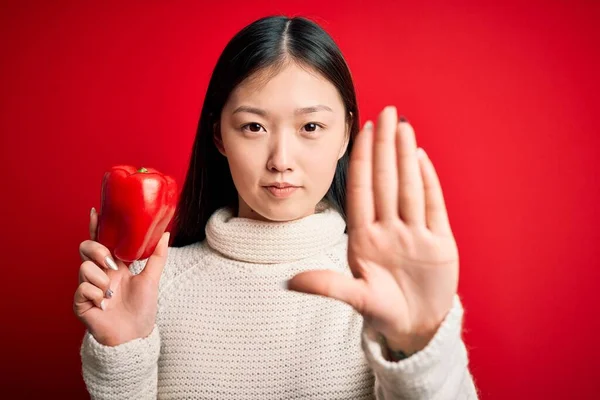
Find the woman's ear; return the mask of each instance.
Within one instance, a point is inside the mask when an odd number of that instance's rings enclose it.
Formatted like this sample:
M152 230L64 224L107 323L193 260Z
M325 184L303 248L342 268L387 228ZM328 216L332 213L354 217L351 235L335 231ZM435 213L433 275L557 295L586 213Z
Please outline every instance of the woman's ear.
M346 121L346 125L344 141L339 154L338 156L338 160L344 155L346 151L348 146L351 133L351 130L353 122L353 113L349 111L349 115Z
M219 122L215 122L213 125L212 133L213 141L216 147L221 154L226 157L226 155L224 147L220 130L220 126Z

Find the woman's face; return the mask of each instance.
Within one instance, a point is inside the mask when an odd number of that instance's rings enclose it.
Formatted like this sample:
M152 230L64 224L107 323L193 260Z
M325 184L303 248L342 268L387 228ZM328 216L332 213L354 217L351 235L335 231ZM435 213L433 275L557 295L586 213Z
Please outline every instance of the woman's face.
M332 182L337 162L346 151L350 128L350 119L346 120L345 109L341 98L335 87L318 73L303 68L291 62L273 77L269 76L267 71L263 71L239 84L229 98L221 114L220 127L222 142L215 138L215 142L221 153L227 157L233 180L239 196L238 217L276 221L289 221L313 214L317 203L325 196ZM269 186L284 182L298 187L289 193L275 190Z

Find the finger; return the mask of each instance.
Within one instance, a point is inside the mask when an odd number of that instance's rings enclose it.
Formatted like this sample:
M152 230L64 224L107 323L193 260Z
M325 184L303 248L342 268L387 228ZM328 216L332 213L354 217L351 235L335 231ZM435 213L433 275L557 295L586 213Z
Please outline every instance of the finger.
M396 160L395 137L397 122L397 112L396 108L392 106L387 106L380 114L377 122L376 131L374 139L373 174L373 191L376 215L377 220L398 219L398 173Z
M451 229L440 181L432 162L424 150L420 147L419 152L419 161L423 182L425 196L426 210L426 222L429 229L433 232L440 235L451 235Z
M397 167L399 172L398 208L398 212L404 222L409 225L425 225L425 208L424 191L417 154L417 149L415 133L411 125L405 120L397 125L397 142L398 163Z
M170 232L165 232L162 236L155 249L153 254L149 257L146 263L144 268L140 274L144 274L152 279L158 284L163 270L166 263L168 252L168 245L170 236Z
M117 271L118 267L116 263L112 257L109 250L104 246L96 241L90 240L86 240L81 243L79 249L80 256L83 262L89 260L95 262L97 265Z
M347 186L348 230L359 228L374 221L375 215L373 198L372 179L372 155L373 125L371 121L367 121L363 128L357 136L350 156L349 175Z
M88 282L101 289L106 297L110 298L114 292L110 288L110 279L104 270L97 266L94 262L90 261L84 261L81 265L79 275L79 283Z
M330 270L320 270L318 271L308 271L300 273L296 275L288 281L288 289L299 292L324 296L341 301L351 306L360 313L364 307L367 290L365 283L362 279L358 279Z
M104 294L102 290L88 282L82 282L79 286L75 293L74 298L74 307L79 310L84 309L86 305L90 306L89 302L90 303L104 310L105 310Z
M90 239L96 241L97 231L98 215L94 207L92 207L90 213L89 231Z

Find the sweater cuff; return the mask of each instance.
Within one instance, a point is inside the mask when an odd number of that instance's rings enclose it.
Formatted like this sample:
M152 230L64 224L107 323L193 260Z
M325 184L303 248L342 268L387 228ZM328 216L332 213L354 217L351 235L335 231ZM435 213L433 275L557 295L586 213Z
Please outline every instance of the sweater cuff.
M384 356L385 352L379 340L379 334L364 321L361 339L361 343L366 357L376 376L381 389L393 396L401 396L409 395L415 398L429 399L442 389L461 384L463 373L467 366L467 352L461 338L462 322L464 311L457 293L453 300L453 306L443 321L435 335L424 349L403 360L396 362L386 360ZM457 380L457 382L447 382L450 380Z
M150 370L156 367L160 352L160 338L158 326L156 324L152 331L147 337L135 339L116 346L109 346L99 343L89 331L86 331L80 351L84 373L84 375L92 375L98 378L109 378L117 375L121 379L128 377L135 377L146 374Z

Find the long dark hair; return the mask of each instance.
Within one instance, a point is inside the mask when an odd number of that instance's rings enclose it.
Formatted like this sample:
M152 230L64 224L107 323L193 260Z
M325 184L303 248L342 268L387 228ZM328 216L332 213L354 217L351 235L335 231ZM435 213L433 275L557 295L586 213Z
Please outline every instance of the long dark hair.
M317 23L301 17L270 16L262 18L245 27L230 40L218 60L210 80L203 105L187 173L173 220L173 230L172 247L180 247L204 240L207 221L215 210L225 206L238 207L238 195L232 179L227 160L217 149L214 140L222 110L230 94L237 85L256 72L268 68L281 66L288 59L318 71L337 88L345 107L347 121L350 125L350 136L346 152L338 161L334 177L325 198L346 220L346 180L349 158L355 137L359 130L359 118L355 90L350 71L340 50L331 37Z

